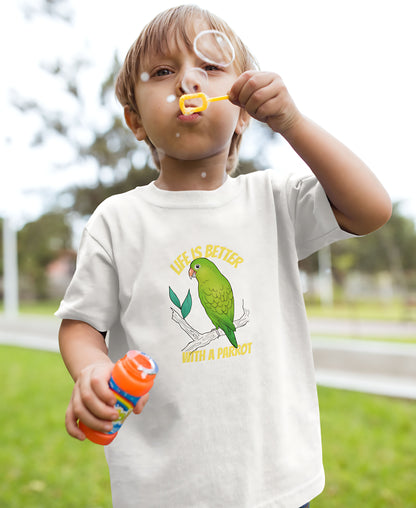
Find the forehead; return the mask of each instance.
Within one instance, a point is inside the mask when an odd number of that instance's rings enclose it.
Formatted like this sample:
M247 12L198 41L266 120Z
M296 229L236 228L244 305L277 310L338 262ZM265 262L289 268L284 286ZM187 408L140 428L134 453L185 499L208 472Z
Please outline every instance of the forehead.
M139 54L138 62L140 67L149 63L153 57L167 55L175 52L184 50L193 51L193 46L196 35L204 30L211 29L207 21L200 17L195 17L192 19L180 19L175 23L160 23L148 28L147 32L143 34L143 38Z

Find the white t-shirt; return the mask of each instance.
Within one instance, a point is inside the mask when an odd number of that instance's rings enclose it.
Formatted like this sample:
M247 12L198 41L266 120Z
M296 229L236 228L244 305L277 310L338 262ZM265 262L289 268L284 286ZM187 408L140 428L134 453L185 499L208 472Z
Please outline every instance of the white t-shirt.
M57 313L58 317L85 321L100 331L109 330L109 353L114 362L130 349L145 351L158 363L159 370L148 404L142 414L129 416L113 443L106 447L114 507L229 508L282 507L297 508L319 494L324 486L318 404L311 347L297 261L334 241L351 236L339 228L322 187L313 176L283 176L271 169L225 181L219 189L212 191L164 191L151 184L108 199L99 206L89 221L84 232L74 277ZM197 258L207 258L230 283L234 298L237 350L223 333L218 334L198 295L198 280L189 277L190 263Z

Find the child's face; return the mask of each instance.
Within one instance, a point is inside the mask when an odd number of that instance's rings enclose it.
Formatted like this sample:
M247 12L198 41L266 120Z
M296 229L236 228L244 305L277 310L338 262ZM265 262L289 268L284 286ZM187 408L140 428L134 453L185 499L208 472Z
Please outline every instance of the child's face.
M179 97L185 93L192 93L203 91L209 97L225 95L238 76L233 64L227 67L216 66L205 62L183 43L172 40L167 45L168 49L162 54L152 54L140 68L140 79L135 91L139 115L139 126L135 134L138 139L143 139L147 136L158 151L162 166L164 157L180 160L201 160L223 152L227 157L233 133L241 131L244 123L238 107L225 100L209 104L207 110L186 116L179 109ZM201 25L200 30L206 29L206 25ZM196 106L198 102L186 104Z

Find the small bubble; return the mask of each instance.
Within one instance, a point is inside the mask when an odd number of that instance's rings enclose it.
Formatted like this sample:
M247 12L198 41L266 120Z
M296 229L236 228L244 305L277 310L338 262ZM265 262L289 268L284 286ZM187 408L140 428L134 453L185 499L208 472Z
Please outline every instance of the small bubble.
M206 178L207 175L206 172L202 172L201 175L202 178Z
M180 133L178 131L176 134L176 138L179 138L180 137Z
M204 70L200 68L191 68L186 71L182 80L181 86L185 94L192 94L196 92L205 90L208 83L208 73Z
M150 78L149 74L146 72L142 72L140 76L140 78L143 82L147 82Z
M176 96L173 94L172 94L168 96L166 100L167 100L168 103L171 103L175 101L176 100Z

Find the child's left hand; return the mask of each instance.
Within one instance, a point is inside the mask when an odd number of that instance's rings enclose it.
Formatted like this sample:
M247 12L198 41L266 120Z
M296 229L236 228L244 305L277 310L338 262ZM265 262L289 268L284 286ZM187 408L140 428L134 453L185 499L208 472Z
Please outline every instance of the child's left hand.
M302 116L288 92L281 78L276 73L255 71L251 70L245 72L239 76L228 93L229 99L232 103L244 109L255 119L268 124L270 128L274 131L282 134L292 127Z

